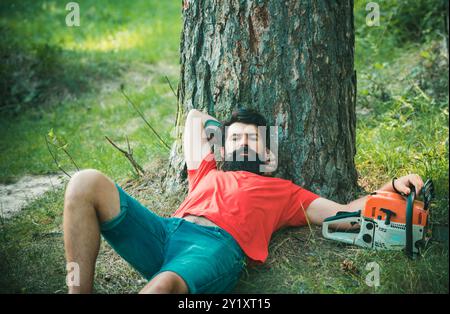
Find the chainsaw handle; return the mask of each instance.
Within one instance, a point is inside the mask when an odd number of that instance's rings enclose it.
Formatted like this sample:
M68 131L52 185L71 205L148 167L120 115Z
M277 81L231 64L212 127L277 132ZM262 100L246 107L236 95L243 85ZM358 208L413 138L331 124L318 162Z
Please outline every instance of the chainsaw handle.
M322 234L324 238L338 240L345 243L350 244L354 244L356 239L358 235L357 233L339 232L329 232L329 225L339 223L356 223L360 224L361 222L360 216L356 216L354 212L350 214L354 214L343 218L338 217L339 215L334 216L324 220L322 224Z
M424 210L428 210L435 195L434 194L434 185L432 179L427 179L424 185L421 190L422 196L423 194L424 206Z
M412 259L413 257L413 216L414 204L414 200L416 196L416 192L415 187L411 184L410 189L411 191L407 198L406 213L406 240L405 247L406 255Z

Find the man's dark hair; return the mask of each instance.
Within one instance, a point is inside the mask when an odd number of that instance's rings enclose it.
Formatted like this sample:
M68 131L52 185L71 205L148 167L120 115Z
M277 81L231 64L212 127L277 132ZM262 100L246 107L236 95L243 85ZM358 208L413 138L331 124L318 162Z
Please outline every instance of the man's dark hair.
M222 142L225 146L226 132L226 128L232 124L238 122L246 124L251 124L257 126L255 127L262 126L266 126L265 138L262 139L265 140L265 146L269 149L270 141L270 134L267 123L266 119L258 111L254 110L256 109L239 107L233 111L229 120L222 122Z

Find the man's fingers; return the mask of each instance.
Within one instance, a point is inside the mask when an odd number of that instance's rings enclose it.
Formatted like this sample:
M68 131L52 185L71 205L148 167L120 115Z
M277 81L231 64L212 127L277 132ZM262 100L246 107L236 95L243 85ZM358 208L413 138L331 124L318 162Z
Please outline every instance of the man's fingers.
M411 190L410 191L410 186L413 185L417 194L419 194L423 186L423 182L420 176L416 174L412 174L412 175L407 176L407 182L408 183L404 184L404 190L403 188L402 192L408 195L410 194Z
M415 187L416 193L417 194L419 194L424 184L422 179L419 175L415 174L410 174L399 179L398 182L399 182L397 187L397 183L396 186L397 190L407 195L409 195L411 192L410 186L412 185Z
M423 186L423 184L419 183L416 185L416 193L419 194Z
M417 195L418 194L419 194L421 189L423 186L423 182L420 176L416 174L414 175L413 175L411 180L410 181L415 187Z

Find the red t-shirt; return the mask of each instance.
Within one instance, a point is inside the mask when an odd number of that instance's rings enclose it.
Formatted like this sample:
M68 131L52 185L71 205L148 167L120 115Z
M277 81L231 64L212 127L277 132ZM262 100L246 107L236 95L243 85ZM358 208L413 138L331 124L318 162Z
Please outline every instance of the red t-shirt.
M269 242L274 231L282 227L289 226L301 226L306 224L305 212L310 203L319 196L295 184L291 181L283 179L258 175L247 171L229 171L225 172L217 169L214 154L210 153L203 160L197 170L188 170L189 191L186 198L177 210L172 216L181 218L189 214L199 216L203 216L225 230L233 236L247 256L254 261L263 262L267 259Z

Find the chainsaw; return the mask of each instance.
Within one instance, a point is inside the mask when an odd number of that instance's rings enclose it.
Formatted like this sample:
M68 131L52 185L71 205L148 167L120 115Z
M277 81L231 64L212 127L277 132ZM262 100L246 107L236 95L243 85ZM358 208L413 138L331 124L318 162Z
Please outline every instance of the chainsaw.
M322 233L325 238L376 250L405 250L408 257L413 258L420 254L420 250L425 244L429 238L430 234L429 223L429 210L434 194L434 188L432 180L428 179L421 190L423 201L415 200L416 196L416 192L414 186L410 186L411 192L406 198L399 194L390 192L381 191L375 192L368 196L363 210L355 212L337 212L335 216L329 217L324 220L322 228ZM334 232L330 231L330 225L338 223L349 223L352 225L359 224L359 230L338 231Z

